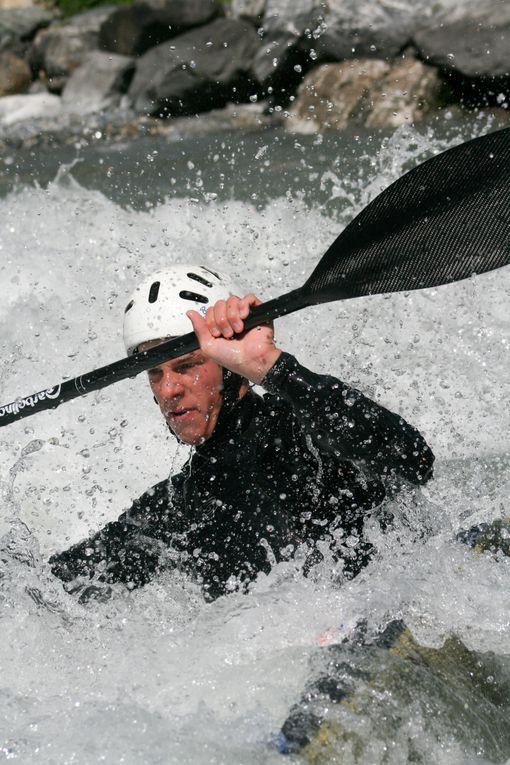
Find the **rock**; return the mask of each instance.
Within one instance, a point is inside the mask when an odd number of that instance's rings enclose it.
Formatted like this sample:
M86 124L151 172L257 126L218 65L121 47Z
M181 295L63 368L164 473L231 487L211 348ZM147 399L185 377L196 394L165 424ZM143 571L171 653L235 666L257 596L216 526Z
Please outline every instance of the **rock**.
M0 51L8 50L19 53L23 53L26 44L34 36L38 29L49 25L54 17L52 13L42 7L35 7L4 9L0 9Z
M0 97L25 92L29 87L32 80L31 70L26 62L9 51L0 52Z
M68 21L57 23L37 33L33 44L30 62L34 71L43 70L50 90L54 92L60 92L72 71L80 66L89 52L98 48L99 40L99 30L102 24L112 11L112 7L102 7L97 9L72 17Z
M427 4L404 3L394 0L331 0L325 2L318 0L267 0L262 27L264 31L262 49L256 58L254 72L265 89L273 93L273 102L285 103L308 71L320 63L357 58L374 58L391 60L407 47L415 30L425 22Z
M222 13L222 5L216 0L140 0L136 0L132 5L119 8L103 22L100 32L100 48L126 55L141 55L149 49L196 26L204 25Z
M266 0L233 0L231 6L231 13L233 17L249 21L258 27L262 24L263 20L266 3Z
M280 76L292 73L292 50L306 34L310 34L322 24L324 17L324 4L319 0L266 0L262 28L264 33L263 44L257 56L254 66L255 74L260 82L269 85ZM304 66L307 55L303 50L301 56L302 62L294 65Z
M414 42L421 56L427 61L450 73L457 73L466 78L510 78L510 3L497 0L486 0L467 7L460 5L450 12L436 16L434 20L414 35Z
M42 80L38 79L32 82L28 90L30 94L48 93L45 83Z
M67 81L62 94L62 106L69 111L81 114L96 112L119 105L122 96L127 90L133 75L135 64L134 59L116 54L92 51L84 60L80 67L74 70Z
M129 93L137 111L162 116L186 115L221 107L230 101L246 101L250 95L257 92L257 86L251 74L251 65L261 42L254 29L247 23L232 19L218 19L210 24L187 33L148 51L138 62L137 69Z
M47 94L16 95L0 98L0 125L6 127L18 122L46 117L57 117L62 113L61 99L57 96L46 93Z
M337 64L324 64L309 73L300 87L287 124L290 129L302 132L313 132L324 129L343 129L352 124L363 125L369 127L396 127L402 124L416 123L445 100L445 87L435 70L412 58L407 58L393 64L377 59L364 59L347 61Z
M403 5L392 0L359 0L350 4L343 0L328 0L328 9L324 16L324 23L318 32L316 41L311 44L320 60L341 60L366 58L393 59L409 44L413 33L424 21L424 17L418 6L410 3Z

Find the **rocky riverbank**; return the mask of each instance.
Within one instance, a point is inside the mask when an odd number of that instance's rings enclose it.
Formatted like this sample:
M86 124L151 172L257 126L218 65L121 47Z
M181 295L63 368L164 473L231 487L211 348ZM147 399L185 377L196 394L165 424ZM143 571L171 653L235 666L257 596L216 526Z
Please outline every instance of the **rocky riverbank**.
M218 124L231 126L282 123L290 130L309 132L341 128L354 124L371 128L389 128L418 122L445 109L490 109L505 122L510 102L510 5L504 0L429 3L417 0L307 0L235 0L227 7L214 0L136 0L128 6L105 6L62 20L52 11L39 6L0 10L0 143L12 147L56 140L57 136L79 141L82 134L123 137L149 131L170 132L184 128L181 118L214 112Z

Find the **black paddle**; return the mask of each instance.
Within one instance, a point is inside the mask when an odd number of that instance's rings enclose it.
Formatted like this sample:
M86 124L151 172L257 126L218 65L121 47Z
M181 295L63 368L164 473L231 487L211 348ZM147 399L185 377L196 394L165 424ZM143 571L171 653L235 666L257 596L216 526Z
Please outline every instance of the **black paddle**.
M254 308L244 323L249 328L314 304L369 295L412 290L446 284L510 264L510 127L452 148L414 168L387 188L352 221L329 248L303 287ZM193 332L28 397L0 407L0 427L42 410L54 408L64 402L119 381L198 348L197 336Z

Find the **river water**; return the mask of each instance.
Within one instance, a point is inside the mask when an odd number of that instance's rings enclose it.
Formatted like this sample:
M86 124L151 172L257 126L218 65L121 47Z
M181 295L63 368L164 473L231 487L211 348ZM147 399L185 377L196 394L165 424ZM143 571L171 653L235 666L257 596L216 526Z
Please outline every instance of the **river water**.
M281 564L257 580L248 595L232 595L207 605L192 583L173 575L135 592L118 591L108 603L80 606L49 573L47 557L117 517L142 491L177 469L188 454L166 432L143 375L0 430L0 600L0 759L24 763L224 763L231 765L283 762L270 742L309 676L309 665L324 630L365 619L372 628L402 617L422 644L437 647L452 632L477 651L510 655L510 560L475 554L452 539L458 528L510 514L509 396L510 326L508 318L510 268L438 289L328 304L277 321L277 342L312 369L337 375L403 415L422 431L438 457L435 478L424 490L417 506L403 498L395 503L396 529L383 538L373 529L379 554L354 582L337 586L327 565L305 580L296 565ZM344 225L383 188L425 157L491 129L489 118L479 117L380 134L350 132L326 137L293 135L278 129L145 138L108 147L100 140L47 154L19 152L3 158L0 176L0 286L1 398L7 402L123 357L121 324L127 297L140 278L172 261L195 261L225 271L266 300L301 285ZM411 734L426 763L503 762L510 752L495 754L490 744L499 734L488 725L478 747L466 744L470 736L431 733L420 710L411 704L390 736L383 718L362 729L367 748L361 758L348 748L339 754L342 762L404 763Z

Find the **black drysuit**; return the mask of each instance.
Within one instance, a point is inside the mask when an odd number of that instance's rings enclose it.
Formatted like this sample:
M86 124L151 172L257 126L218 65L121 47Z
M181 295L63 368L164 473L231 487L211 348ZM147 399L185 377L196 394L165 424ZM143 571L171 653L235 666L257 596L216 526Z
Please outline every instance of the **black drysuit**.
M123 582L132 587L143 585L164 568L176 566L198 579L209 599L244 586L260 572L268 572L274 562L290 558L298 545L308 543L311 551L317 541L350 536L351 554L344 561L347 574L354 575L366 560L370 546L361 540L365 516L382 502L388 488L403 479L421 485L432 475L433 455L421 435L405 421L333 377L316 374L299 365L295 358L284 352L267 375L262 385L269 393L262 397L251 391L233 405L223 407L213 436L196 449L180 473L157 484L135 501L130 509L91 538L51 558L53 574L68 582L83 576L105 583ZM320 555L315 548L308 561L314 562Z

